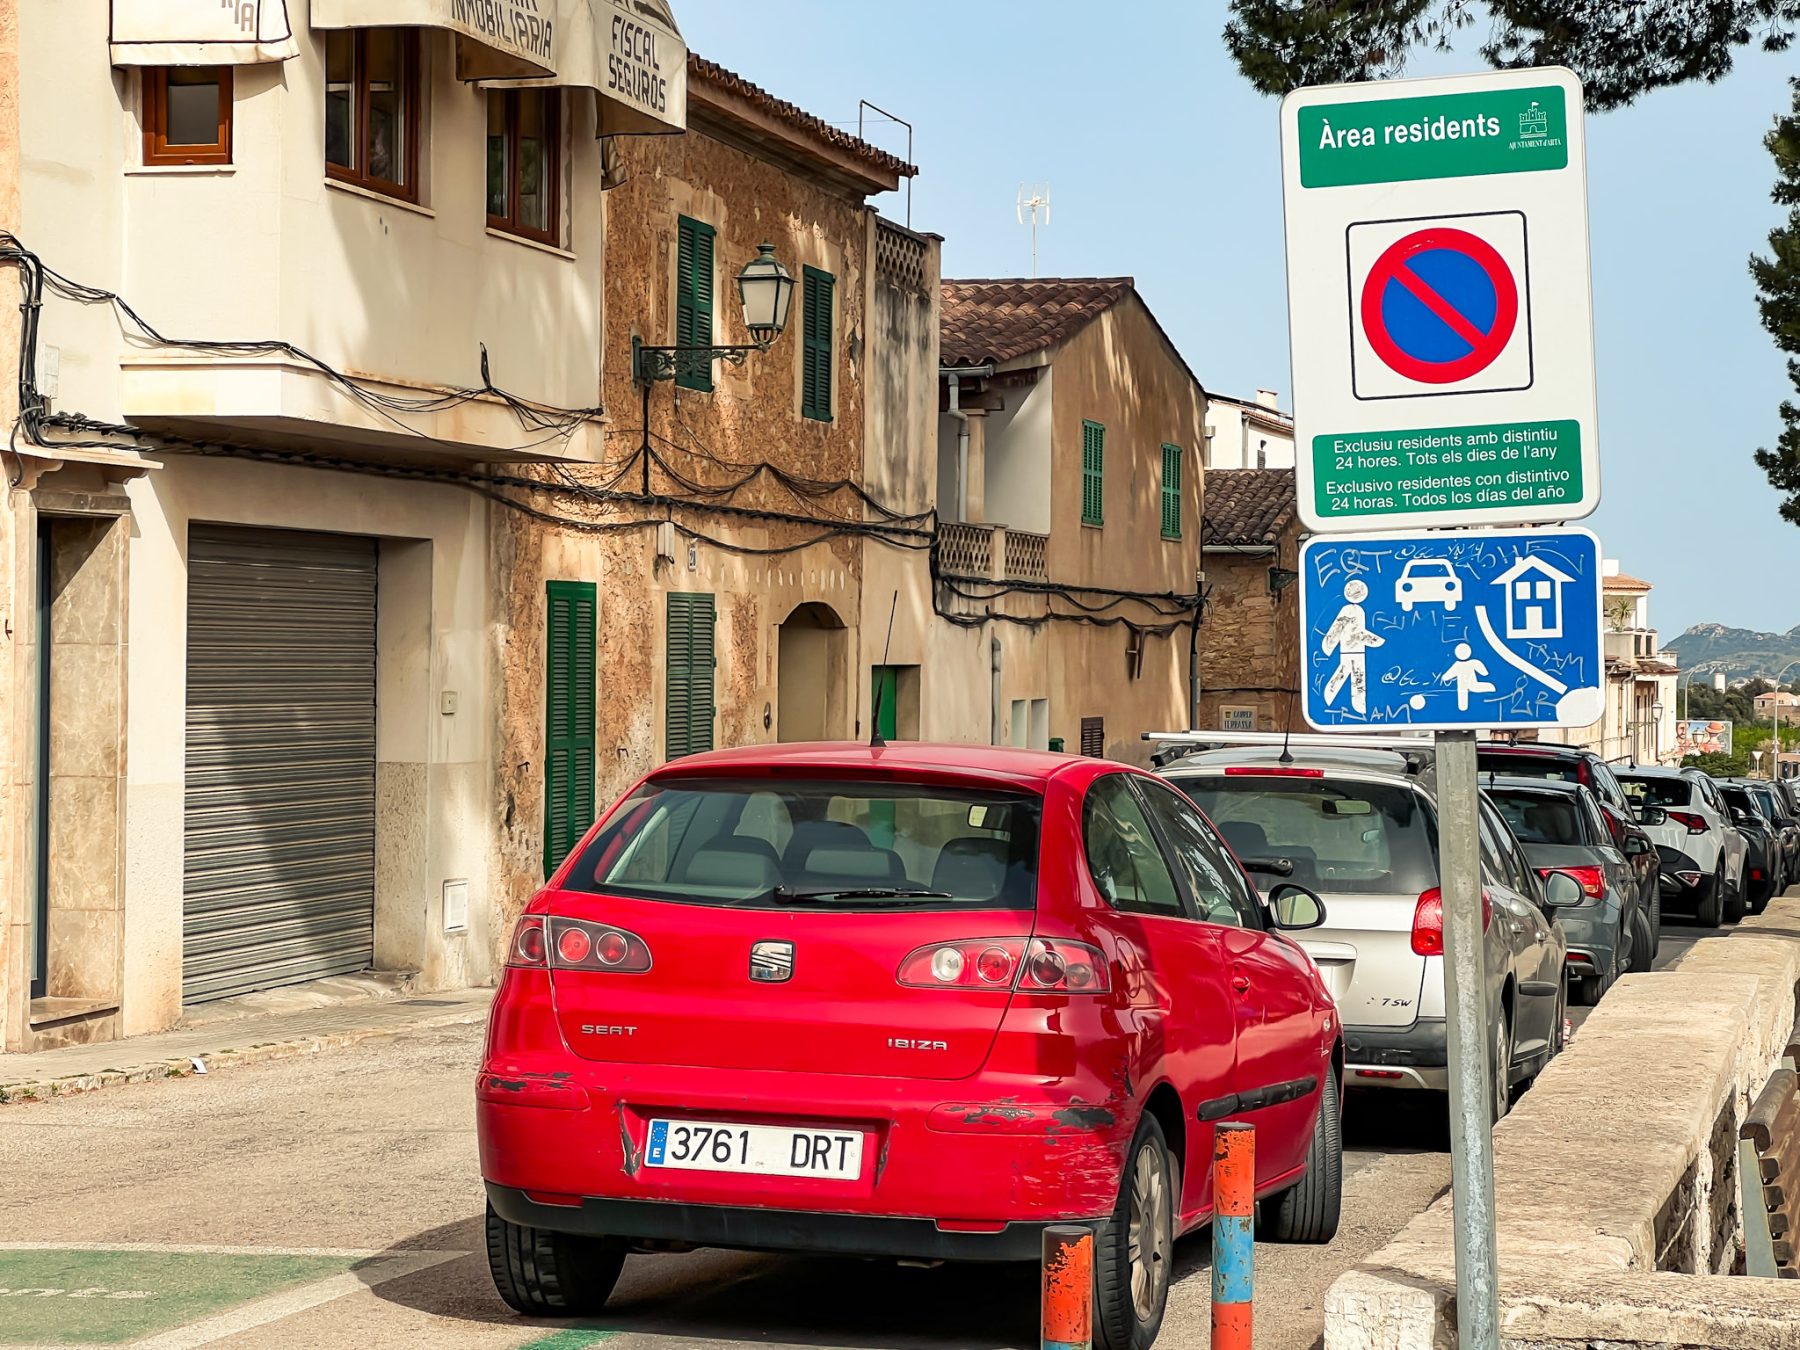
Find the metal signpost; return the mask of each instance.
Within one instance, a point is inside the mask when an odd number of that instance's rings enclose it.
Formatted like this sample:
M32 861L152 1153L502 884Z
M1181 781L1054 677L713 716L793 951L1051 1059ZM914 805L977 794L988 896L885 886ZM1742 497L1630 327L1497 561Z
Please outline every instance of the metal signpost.
M1310 540L1301 553L1305 718L1321 730L1436 730L1455 1216L1458 1342L1462 1350L1499 1350L1490 1112L1492 1083L1485 997L1475 729L1590 725L1603 713L1599 545L1585 530L1471 532L1460 527L1557 524L1588 516L1599 502L1582 95L1578 80L1565 70L1531 70L1302 89L1284 99L1281 121L1299 515L1319 534L1386 533Z

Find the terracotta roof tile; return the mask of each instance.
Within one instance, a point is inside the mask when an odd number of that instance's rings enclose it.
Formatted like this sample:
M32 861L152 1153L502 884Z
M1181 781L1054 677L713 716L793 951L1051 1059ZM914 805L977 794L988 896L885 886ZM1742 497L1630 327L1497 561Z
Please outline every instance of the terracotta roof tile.
M1274 544L1296 508L1296 472L1290 468L1266 469L1210 469L1205 472L1203 506L1205 524L1202 543L1245 546Z
M1109 309L1135 288L1131 277L1108 278L1062 278L947 280L942 284L941 363L950 366L969 366L1008 361L1055 345Z
M1652 584L1627 574L1619 573L1615 575L1603 577L1603 590L1618 592L1647 592L1653 589Z
M689 76L742 98L769 115L856 157L874 167L903 178L916 176L916 167L803 110L796 105L780 99L741 76L690 51L689 58Z

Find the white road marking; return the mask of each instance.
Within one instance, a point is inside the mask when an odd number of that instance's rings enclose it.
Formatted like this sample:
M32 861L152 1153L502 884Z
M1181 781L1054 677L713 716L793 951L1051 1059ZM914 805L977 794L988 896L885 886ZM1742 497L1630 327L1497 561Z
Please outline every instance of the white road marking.
M396 1252L356 1271L347 1272L257 1300L218 1315L133 1343L135 1350L193 1350L272 1323L381 1284L466 1256L466 1251L435 1251Z

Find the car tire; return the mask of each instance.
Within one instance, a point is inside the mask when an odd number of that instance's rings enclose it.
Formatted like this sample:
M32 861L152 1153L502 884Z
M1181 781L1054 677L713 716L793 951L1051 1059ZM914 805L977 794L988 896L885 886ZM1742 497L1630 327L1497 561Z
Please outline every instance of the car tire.
M1093 1343L1097 1350L1149 1350L1161 1329L1172 1272L1178 1175L1159 1123L1147 1113L1141 1120L1129 1148L1113 1216L1095 1232Z
M1746 884L1741 878L1734 886L1728 888L1723 906L1722 917L1725 924L1737 924L1747 915Z
M1274 1242L1306 1244L1328 1244L1336 1234L1340 1220L1342 1197L1342 1125L1336 1065L1330 1065L1320 1091L1320 1103L1307 1155L1305 1176L1295 1186L1262 1202L1259 1234Z
M1633 959L1632 968L1634 972L1648 972L1653 969L1654 961L1650 921L1647 915L1640 909L1633 915Z
M1651 917L1652 947L1652 962L1659 956L1662 932L1662 906L1660 880L1652 885L1649 909Z
M1511 1105L1511 1072L1512 1040L1509 1016L1505 1006L1501 1004L1495 1017L1493 1096L1489 1121L1495 1125L1509 1113Z
M1722 859L1715 869L1714 875L1706 884L1705 894L1696 907L1696 924L1704 928L1718 928L1723 918L1724 888Z
M559 1233L512 1223L499 1216L489 1204L486 1211L486 1242L491 1276L501 1299L516 1312L535 1317L569 1317L593 1315L603 1309L619 1278L627 1249L617 1240Z

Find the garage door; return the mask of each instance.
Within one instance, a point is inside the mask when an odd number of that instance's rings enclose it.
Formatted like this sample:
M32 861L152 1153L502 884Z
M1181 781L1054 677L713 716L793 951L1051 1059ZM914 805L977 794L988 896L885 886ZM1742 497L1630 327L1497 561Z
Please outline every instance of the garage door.
M189 537L185 824L183 997L189 1004L366 968L373 960L376 617L375 541L353 537L195 525Z

